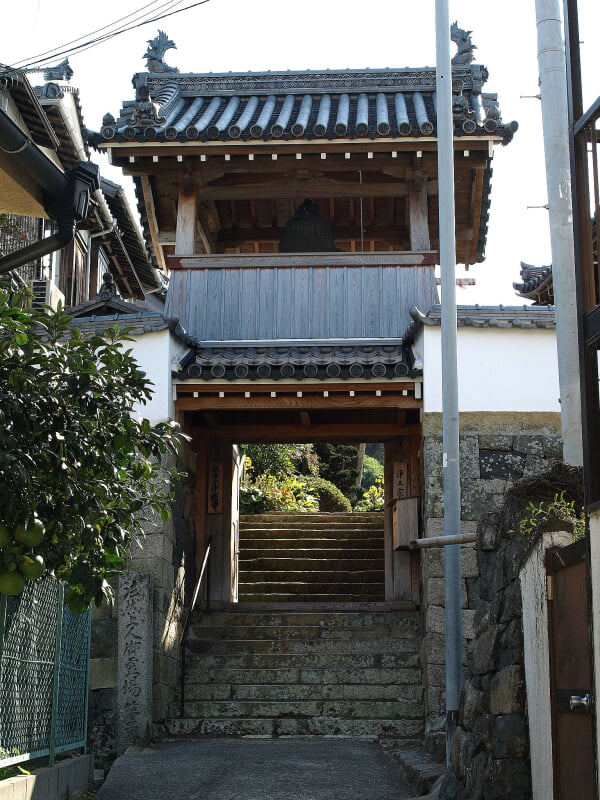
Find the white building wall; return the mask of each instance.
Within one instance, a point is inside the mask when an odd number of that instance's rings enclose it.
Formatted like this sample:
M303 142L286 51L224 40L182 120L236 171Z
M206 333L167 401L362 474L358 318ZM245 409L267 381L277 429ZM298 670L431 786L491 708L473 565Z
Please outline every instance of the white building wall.
M154 384L153 395L149 402L135 409L141 416L147 418L152 425L174 418L174 406L172 394L172 362L177 354L181 350L181 346L168 329L146 333L142 335L131 337L135 340L129 345L133 351L133 355L140 367Z
M458 367L459 411L464 412L490 411L495 412L560 412L557 353L555 331L551 329L489 328L458 327ZM441 326L423 326L415 343L415 349L423 358L423 396L425 413L442 412Z

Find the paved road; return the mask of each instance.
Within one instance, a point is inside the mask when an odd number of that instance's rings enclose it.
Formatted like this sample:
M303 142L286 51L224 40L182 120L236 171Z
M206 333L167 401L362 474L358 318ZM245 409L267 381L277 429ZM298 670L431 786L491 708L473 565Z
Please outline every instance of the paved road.
M159 744L127 753L116 761L97 796L97 800L407 800L414 797L396 762L376 743L357 740L303 739L258 740L253 739L208 739L195 741Z

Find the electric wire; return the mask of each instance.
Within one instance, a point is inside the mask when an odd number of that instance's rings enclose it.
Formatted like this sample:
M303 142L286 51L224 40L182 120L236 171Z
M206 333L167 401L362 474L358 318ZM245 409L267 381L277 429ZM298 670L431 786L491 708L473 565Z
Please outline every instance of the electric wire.
M6 65L2 65L0 74L12 71L22 72L31 71L41 71L48 61L57 59L62 56L66 56L82 52L112 39L121 34L183 12L207 3L210 0L198 0L198 2L193 3L183 8L177 8L168 12L144 21L138 22L109 33L95 39L84 42L78 46L57 52L53 51L52 55L44 58L41 57L17 67ZM174 0L170 0L170 2L162 6L172 6ZM175 5L179 5L184 0L175 0ZM36 64L41 66L36 68Z
M157 4L160 0L153 0L153 1L133 11L129 14L90 32L84 34L49 50L23 58L16 62L13 66L17 69L20 64L26 63L30 60L40 58L47 55L49 58L54 57L54 53L61 48L67 47L75 44L85 38L89 37L113 27L132 17L140 12ZM158 7L155 11L159 11Z

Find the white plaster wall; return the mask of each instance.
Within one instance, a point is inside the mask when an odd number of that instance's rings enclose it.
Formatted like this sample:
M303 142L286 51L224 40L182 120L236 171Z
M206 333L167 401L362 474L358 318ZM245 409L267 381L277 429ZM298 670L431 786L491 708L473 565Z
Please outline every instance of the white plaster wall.
M147 418L151 425L174 418L174 408L172 396L172 385L171 364L177 352L181 349L178 342L168 329L160 331L147 333L142 335L131 337L135 340L128 345L132 348L132 354L141 368L154 385L152 398L147 404L140 406L135 409L141 416Z
M560 412L557 356L555 330L550 329L482 328L460 327L458 331L458 364L459 410L463 412L492 411L539 412ZM423 392L425 412L442 412L442 381L441 326L424 326L414 344L424 361Z

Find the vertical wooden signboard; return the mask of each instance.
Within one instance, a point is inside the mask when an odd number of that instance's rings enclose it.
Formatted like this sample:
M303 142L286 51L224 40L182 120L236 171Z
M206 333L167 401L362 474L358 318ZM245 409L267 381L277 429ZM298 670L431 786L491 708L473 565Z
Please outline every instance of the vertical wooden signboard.
M208 470L208 514L218 514L223 513L223 464L219 462L210 462Z
M406 497L408 492L408 476L407 463L403 461L401 462L394 462L393 467L393 488L392 499L400 499Z

